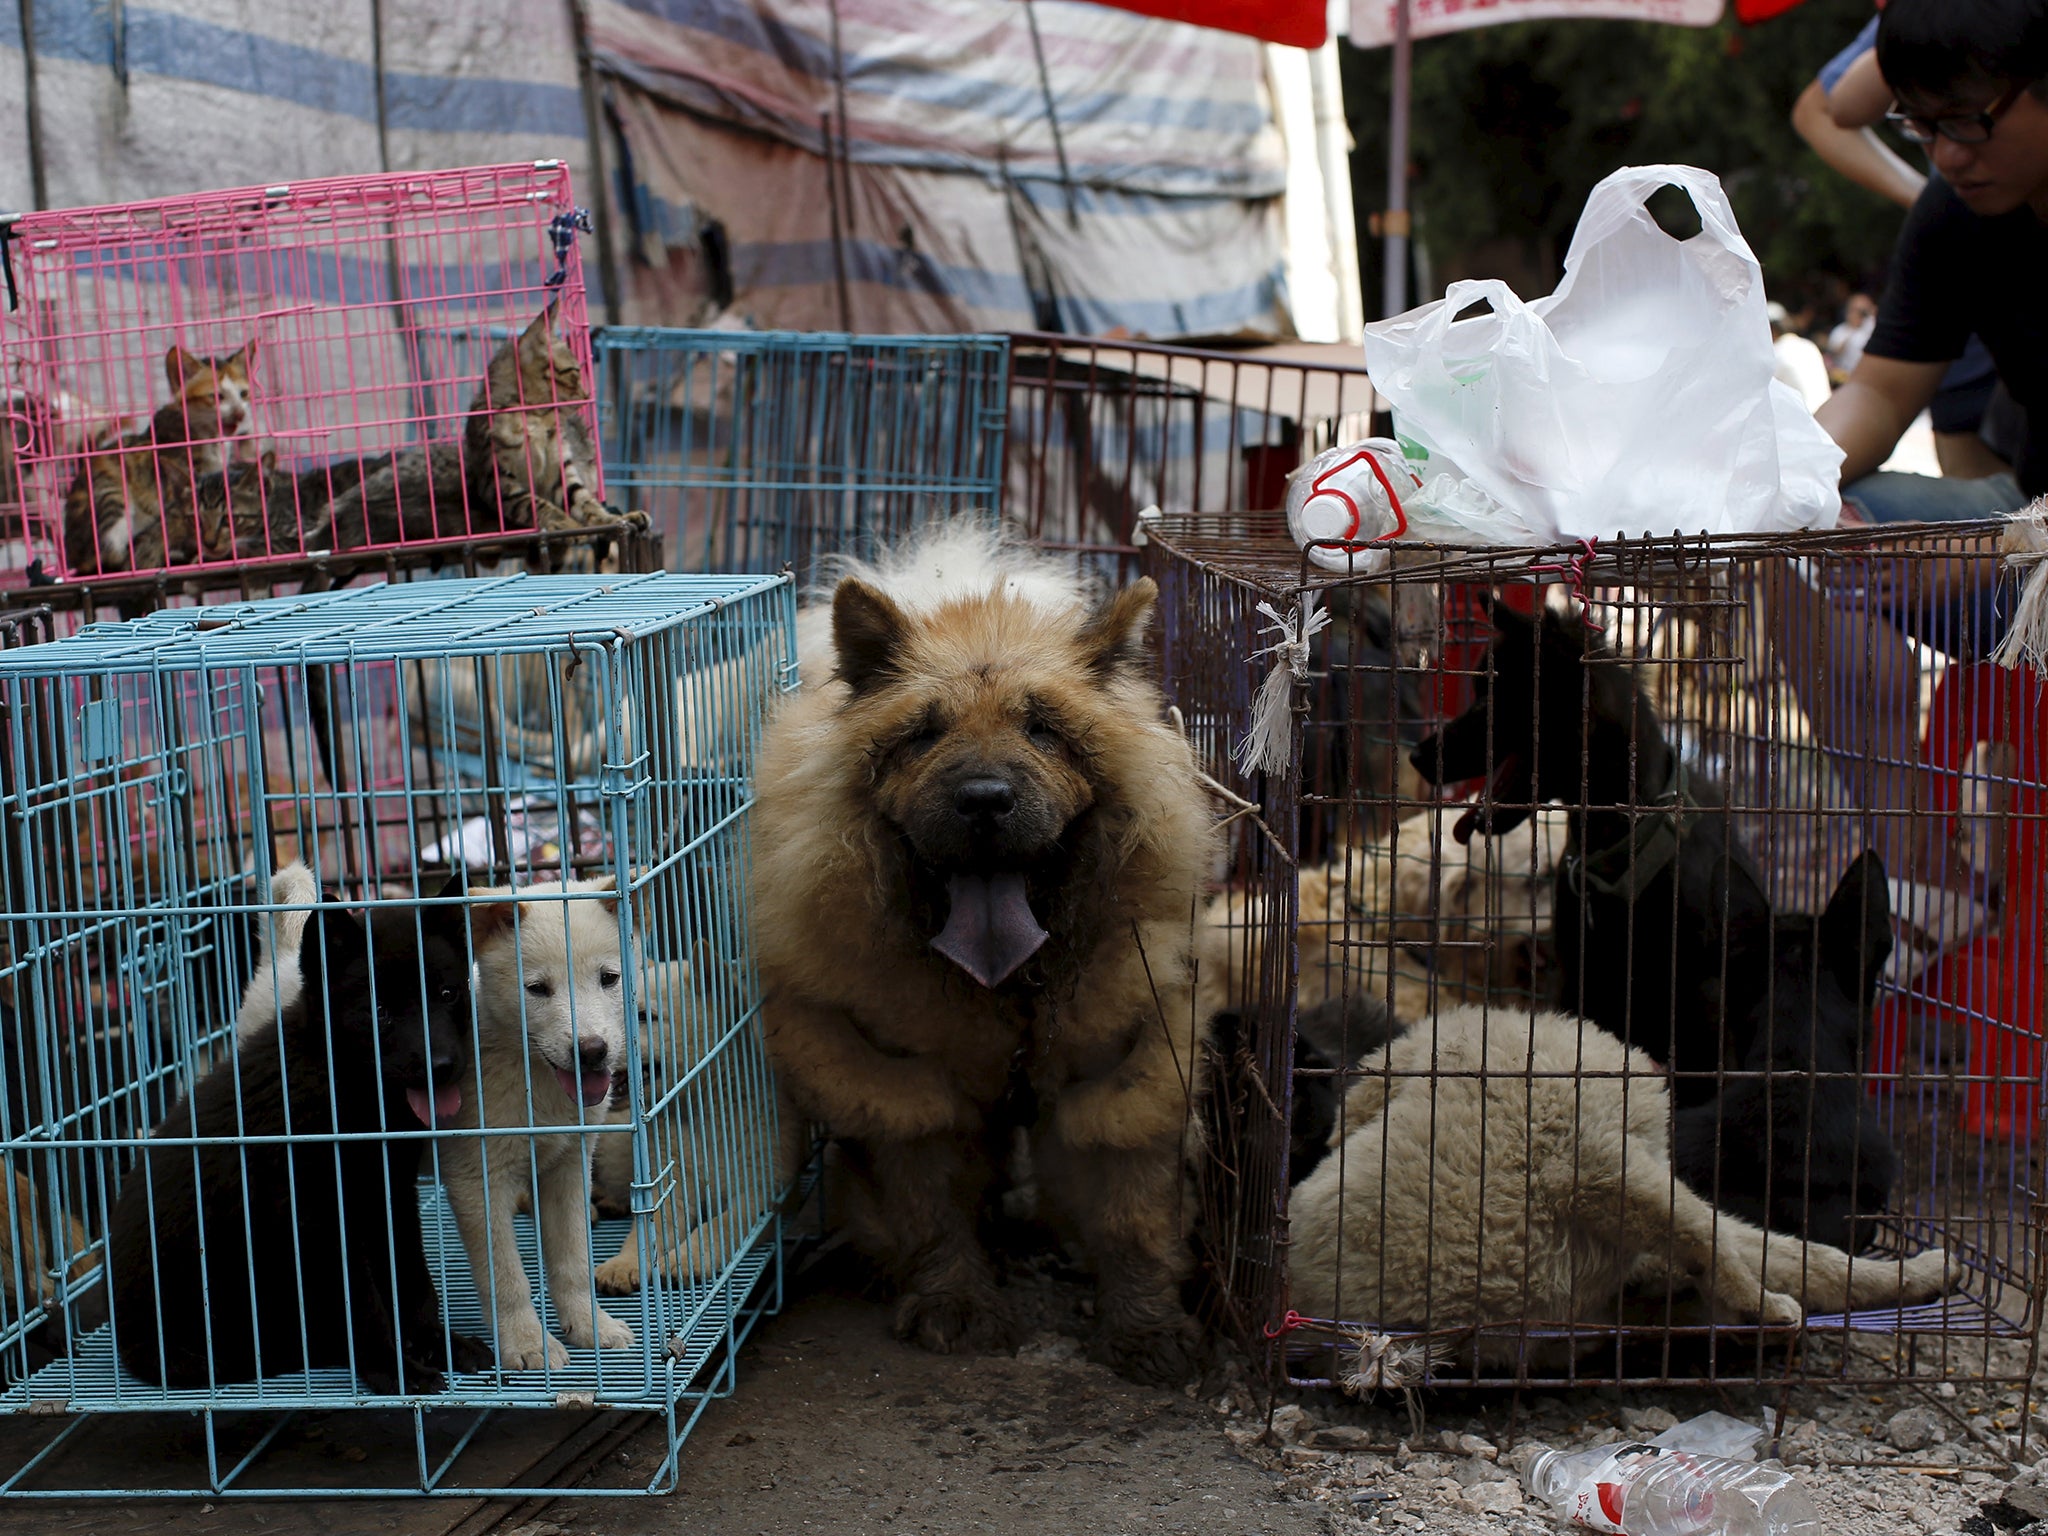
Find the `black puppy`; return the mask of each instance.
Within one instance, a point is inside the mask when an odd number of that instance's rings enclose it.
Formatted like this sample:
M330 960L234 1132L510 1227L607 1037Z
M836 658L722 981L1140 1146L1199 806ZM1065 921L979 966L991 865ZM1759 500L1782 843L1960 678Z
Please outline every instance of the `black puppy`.
M1338 1123L1345 1086L1341 1072L1367 1054L1384 1046L1398 1030L1389 1011L1378 999L1357 995L1331 998L1299 1011L1292 1043L1288 1179L1290 1187L1302 1181L1329 1152L1331 1139ZM1242 1015L1233 1010L1217 1014L1211 1021L1211 1045L1225 1061L1237 1060L1237 1070L1224 1079L1238 1091L1220 1085L1208 1100L1211 1114L1241 1117L1250 1106L1241 1082L1252 1052ZM1223 1128L1212 1125L1212 1145L1219 1143Z
M193 1388L312 1368L351 1366L369 1391L386 1395L440 1391L448 1358L457 1370L488 1369L493 1357L486 1345L455 1333L444 1350L440 1304L425 1256L415 1192L423 1142L384 1135L445 1121L459 1109L469 1059L470 967L460 907L397 909L379 909L367 928L337 906L325 906L306 929L302 948L303 996L171 1110L123 1184L108 1233L111 1297L120 1357L135 1376L174 1388ZM327 1137L339 1131L366 1139L235 1143L234 1137ZM197 1136L202 1145L155 1144Z
M1880 974L1893 946L1887 881L1879 856L1866 850L1850 867L1821 915L1780 915L1762 931L1734 937L1732 962L1768 973L1769 986L1750 1002L1751 1047L1715 1102L1682 1109L1674 1117L1672 1153L1675 1170L1690 1187L1720 1208L1773 1230L1861 1253L1876 1237L1875 1215L1888 1207L1897 1168L1897 1158L1858 1075L1866 1056L1866 1031Z
M1576 615L1546 611L1539 623L1496 603L1491 606L1495 631L1468 710L1416 746L1410 760L1425 779L1440 786L1484 777L1487 789L1453 829L1459 841L1509 832L1544 802L1561 801L1569 811L1569 844L1557 870L1553 930L1563 1008L1581 1014L1671 1068L1673 1099L1681 1105L1708 1101L1716 1092L1715 1072L1745 1059L1748 1042L1740 1023L1750 1013L1744 983L1724 949L1727 934L1768 922L1770 906L1753 860L1704 786L1689 781L1631 667Z

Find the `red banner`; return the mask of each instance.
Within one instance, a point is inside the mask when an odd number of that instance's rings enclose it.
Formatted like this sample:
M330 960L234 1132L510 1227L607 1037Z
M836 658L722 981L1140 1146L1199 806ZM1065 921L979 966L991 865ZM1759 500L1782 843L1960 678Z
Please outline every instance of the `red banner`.
M1327 0L1097 0L1115 8L1204 27L1252 36L1271 43L1308 48L1320 47L1327 39Z
M1725 0L1409 0L1411 36L1419 38L1514 21L1546 19L1623 19L1705 27L1720 21ZM1350 39L1358 47L1386 46L1393 41L1395 0L1352 0ZM1774 0L1743 0L1743 3L1771 4ZM1794 0L1775 0L1780 5L1798 2Z
M1761 22L1791 9L1800 4L1803 0L1736 0L1736 12L1739 20L1746 24Z

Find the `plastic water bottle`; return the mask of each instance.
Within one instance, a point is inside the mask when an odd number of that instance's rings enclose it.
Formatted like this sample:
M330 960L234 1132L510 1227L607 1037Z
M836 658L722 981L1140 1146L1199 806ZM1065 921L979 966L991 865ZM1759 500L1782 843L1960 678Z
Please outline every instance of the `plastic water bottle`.
M1525 1478L1526 1489L1568 1518L1589 1529L1629 1536L1822 1536L1821 1520L1809 1496L1790 1473L1754 1464L1658 1446L1623 1442L1576 1452L1547 1451L1532 1461Z

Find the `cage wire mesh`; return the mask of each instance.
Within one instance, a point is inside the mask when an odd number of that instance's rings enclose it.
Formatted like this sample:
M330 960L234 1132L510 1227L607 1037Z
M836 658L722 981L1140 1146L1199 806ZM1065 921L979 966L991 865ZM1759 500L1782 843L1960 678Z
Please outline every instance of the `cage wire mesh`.
M5 246L21 309L0 318L0 583L11 585L155 570L208 574L323 553L454 548L481 535L564 529L604 521L578 227L565 165L542 163L331 179L9 217Z
M267 1454L293 1410L396 1408L406 1428L346 1492L494 1493L484 1418L503 1407L628 1407L663 1415L668 1447L646 1490L674 1486L677 1448L706 1401L731 1390L737 1342L779 1297L781 1158L746 927L743 880L753 747L770 696L793 686L793 589L788 579L660 575L425 582L162 613L0 653L0 786L7 853L0 989L8 1057L0 1126L0 1494L313 1494ZM203 1437L190 1463L135 1466L128 1486L85 1485L92 1433L124 1414L201 1409ZM274 759L316 754L315 697L354 771L315 793ZM380 1305L406 1307L404 1366L371 1327ZM197 1222L222 1268L180 1245ZM287 726L263 724L281 697Z
M1146 562L1161 581L1166 682L1209 769L1256 807L1256 824L1198 934L1207 1006L1240 1027L1220 1075L1205 1207L1228 1310L1294 1379L1354 1386L2029 1381L2042 1291L2036 1162L2044 1108L2039 967L2044 828L2040 677L1987 662L2013 605L1990 524L1753 539L1650 539L1567 551L1403 549L1385 575L1339 579L1308 568L1278 518L1187 516L1157 522ZM1292 691L1283 769L1242 776L1236 762L1254 693L1274 665L1272 622L1311 603L1331 615Z
M884 336L613 327L596 332L607 476L617 495L649 513L676 564L691 569L771 571L790 565L808 583L822 555L844 552L864 557L915 525L972 511L995 519L1000 499L1007 344L1003 336Z
M1363 364L1329 363L1313 348L1267 348L1238 352L1023 332L1011 337L1008 435L1003 484L1006 514L1043 545L1082 552L1118 578L1137 574L1137 515L1150 505L1169 512L1275 510L1283 506L1289 474L1328 447L1369 436L1375 396Z

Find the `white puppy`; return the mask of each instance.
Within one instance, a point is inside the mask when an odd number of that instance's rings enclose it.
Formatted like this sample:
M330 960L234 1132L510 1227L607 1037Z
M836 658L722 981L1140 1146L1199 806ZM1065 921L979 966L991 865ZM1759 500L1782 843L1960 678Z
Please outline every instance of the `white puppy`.
M613 1074L627 1068L627 1035L615 882L609 879L470 891L511 911L510 920L485 922L490 906L478 907L475 1084L453 1126L458 1134L440 1147L440 1172L486 1313L494 1316L500 1365L508 1370L567 1365L568 1353L543 1328L516 1245L512 1216L531 1191L549 1291L561 1331L571 1345L625 1348L635 1344L634 1331L596 1306L589 1221L591 1139L589 1134L461 1135L479 1129L604 1125Z
M1644 1054L1576 1017L1467 1006L1418 1025L1360 1063L1328 1155L1290 1196L1290 1306L1320 1319L1372 1319L1377 1329L1483 1330L1475 1350L1488 1365L1513 1364L1520 1354L1560 1365L1620 1322L1618 1303L1632 1272L1643 1265L1692 1277L1723 1313L1776 1325L1797 1324L1808 1307L1826 1312L1920 1304L1941 1295L1961 1271L1942 1249L1905 1258L1851 1257L1839 1249L1762 1230L1710 1205L1675 1178L1669 1158L1669 1100L1664 1073ZM1585 1329L1572 1344L1532 1343L1518 1331L1520 1322Z
M615 1254L595 1271L596 1287L607 1295L631 1294L649 1278L688 1281L716 1280L745 1248L783 1190L790 1188L805 1151L800 1117L778 1113L774 1083L757 1027L731 1032L731 1021L744 1012L749 995L743 976L721 965L647 960L640 975L643 1138L654 1176L653 1189L634 1190L633 1140L617 1134L600 1139L595 1159L597 1178L613 1197L634 1207L634 1223ZM778 1133L773 1157L753 1137L772 1124ZM619 1102L611 1112L613 1119L631 1121L631 1106ZM643 1274L643 1243L654 1275Z
M265 913L262 919L256 968L245 990L237 1018L237 1038L245 1043L294 1003L304 987L297 959L310 910ZM298 904L309 909L322 898L316 879L305 864L296 860L275 872L266 900L273 904Z

